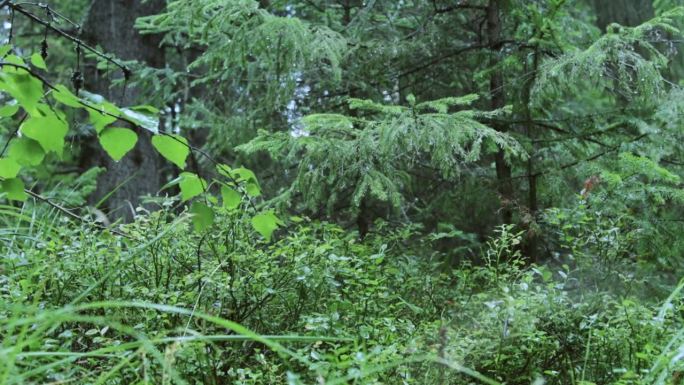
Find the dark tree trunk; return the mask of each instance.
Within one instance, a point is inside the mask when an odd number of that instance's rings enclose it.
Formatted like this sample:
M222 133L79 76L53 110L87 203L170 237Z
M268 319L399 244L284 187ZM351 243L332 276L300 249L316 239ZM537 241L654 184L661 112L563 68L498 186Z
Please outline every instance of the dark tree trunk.
M93 45L99 45L107 52L111 53L124 60L136 60L154 67L164 67L164 51L159 47L160 37L152 35L141 35L133 28L136 18L143 16L158 13L163 10L165 0L93 0L83 27L83 39ZM95 150L96 143L92 143L91 150L85 149L82 165L91 166L102 166L108 170L98 179L98 187L91 200L96 202L111 193L101 208L115 218L122 218L130 222L134 214L132 209L138 206L142 195L156 193L161 187L160 168L160 159L151 145L150 133L138 131L139 139L136 147L119 162L115 162L99 149ZM129 87L125 90L121 88L115 89L110 87L112 79L96 69L94 63L87 63L84 68L85 87L88 91L100 94L120 106L127 106L146 103L139 96L138 90Z
M540 60L538 47L534 49L530 72L526 67L526 73L531 72L536 75L531 76L529 80L524 82L522 95L521 99L522 103L522 117L525 122L525 132L528 139L533 143L527 163L528 187L528 218L523 218L522 222L526 229L526 237L523 249L525 255L530 262L536 262L538 254L538 236L536 228L536 224L538 212L538 200L537 191L538 177L535 165L536 150L534 144L534 140L536 137L536 129L534 125L532 113L530 106L531 96L532 89L536 80Z
M503 149L496 154L495 160L498 188L502 203L502 222L507 223L512 223L512 207L514 200L513 194L512 175L511 167L505 162ZM500 61L496 52L500 51L501 31L502 27L500 17L500 0L490 0L487 9L487 32L488 44L490 48L494 53L490 64L494 66ZM500 70L493 70L490 76L490 105L491 109L498 109L505 106L505 98L503 74ZM497 129L504 132L504 127L495 127Z

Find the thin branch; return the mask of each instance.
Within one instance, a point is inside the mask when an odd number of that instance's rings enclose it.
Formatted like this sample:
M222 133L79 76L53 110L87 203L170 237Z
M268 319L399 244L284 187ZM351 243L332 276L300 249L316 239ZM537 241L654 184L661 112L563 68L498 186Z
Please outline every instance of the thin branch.
M12 3L11 0L4 0L0 5L0 9L8 6L15 11L20 13L37 23L43 26L89 51L95 55L107 61L120 68L126 74L130 74L130 70L126 65L90 46L80 39L72 35L44 20L23 8L18 4Z
M613 128L617 127L617 125L604 130L598 130L593 132L585 133L576 133L562 129L562 128L552 125L536 121L531 121L532 124L543 128L547 128L552 130L558 132L568 135L568 136L560 138L547 139L543 139L535 140L536 143L544 143L562 141L575 139L584 140L593 143L597 144L603 147L608 147L608 145L598 140L593 138L594 135L601 135L606 133Z
M471 50L475 50L487 48L487 46L482 44L475 44L473 45L466 46L459 49L433 59L430 61L419 66L410 69L403 72L398 75L400 77L404 77L406 76L430 67L446 59L459 55L463 53Z
M28 189L24 189L24 192L28 195L37 200L45 203L63 213L69 218L76 221L89 224L101 230L105 230L109 231L113 234L121 236L126 238L131 239L131 236L118 230L111 228L89 220L77 214L71 210L54 202L48 198L34 192Z
M452 6L440 9L435 8L434 12L438 14L441 14L450 12L456 10L469 9L482 11L486 10L486 7L484 6L468 4L462 4L464 3Z
M679 166L684 166L684 162L676 160L667 159L663 158L665 159L661 159L661 162L668 164Z
M199 153L215 165L225 171L225 176L231 181L242 195L247 197L250 207L256 211L256 206L249 195L247 194L245 189L229 172L229 170L225 170L224 166L204 151L189 144L179 140L174 135L159 131L154 134L170 137L188 148L194 158L193 152ZM87 103L79 98L77 102L84 107L127 123L139 131L149 131L143 127L136 121L130 118L120 115L114 114ZM13 63L4 62L0 62L0 67L7 66L23 70L38 79L45 86L54 91L59 92L55 86L41 75L37 73L27 66ZM75 219L84 219L76 214L34 193L27 190L28 194L39 200L44 201ZM199 168L199 164L196 164L197 168ZM195 163L198 163L195 158Z
M232 182L242 195L248 197L248 202L250 206L253 210L257 211L256 206L251 198L247 193L244 187L242 187L236 179L230 174L229 170L225 169L224 163L220 163L202 149L189 145L186 145L190 148L191 152L194 151L198 153L204 157L212 163L219 168L224 171L224 175ZM172 135L171 137L175 139Z
M22 5L37 7L41 8L49 12L50 16L56 16L61 19L65 21L73 26L78 30L82 27L54 9L47 4L40 3L24 2L19 3L14 3L15 6L24 6Z
M25 113L24 114L18 123L17 126L10 135L7 140L3 148L0 152L0 157L4 156L6 151L8 148L12 140L17 134L22 123L24 122L28 115L29 114Z
M592 161L602 157L617 150L621 147L623 143L620 143L605 150L595 154L587 158L579 159L562 165L556 168L550 169L532 174L520 175L511 177L510 179L519 179L524 178L537 177L549 174L579 165L579 164ZM647 133L636 136L629 141L626 143L632 143L640 140L648 136L650 134Z

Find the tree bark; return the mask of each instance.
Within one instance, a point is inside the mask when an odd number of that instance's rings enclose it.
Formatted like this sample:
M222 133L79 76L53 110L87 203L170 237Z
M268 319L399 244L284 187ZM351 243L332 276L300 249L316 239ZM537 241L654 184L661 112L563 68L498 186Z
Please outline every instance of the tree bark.
M538 255L538 242L539 238L536 229L536 223L538 211L538 200L537 191L538 177L536 173L534 161L536 154L534 143L536 135L536 131L530 106L532 89L536 80L536 76L539 66L539 49L537 46L533 52L533 56L531 68L532 75L528 81L524 82L523 88L522 101L522 116L525 122L525 132L527 137L533 144L527 163L528 187L528 211L529 218L522 219L527 231L523 250L529 261L536 262ZM526 70L526 73L531 72Z
M112 217L130 221L134 215L133 208L138 206L142 195L156 193L160 188L162 180L159 172L161 161L151 144L151 134L147 132L138 132L139 139L136 147L119 162L115 162L102 151L97 143L93 143L83 151L83 164L88 167L97 166L105 167L107 171L99 177L97 189L91 198L94 203L110 194L101 208ZM111 53L124 60L136 60L155 67L163 67L165 62L163 51L159 46L161 37L152 35L141 35L133 28L136 18L143 16L158 13L164 9L165 0L93 0L83 27L82 37L87 43L100 46L107 52ZM144 100L140 100L138 90L129 87L116 89L110 87L112 79L96 69L94 63L87 63L84 67L85 87L88 91L100 94L120 106L144 104Z
M498 185L498 189L502 203L501 213L503 223L512 223L512 206L514 201L511 168L506 162L504 158L505 154L503 150L499 150L495 157L496 172ZM486 10L487 22L487 32L488 44L491 50L496 53L492 56L490 65L493 66L497 65L499 58L497 53L501 47L500 45L502 25L500 17L500 0L490 0ZM505 106L505 96L503 75L501 71L497 69L492 71L490 77L490 106L492 110L501 108ZM505 131L504 127L495 125L494 128L500 131Z

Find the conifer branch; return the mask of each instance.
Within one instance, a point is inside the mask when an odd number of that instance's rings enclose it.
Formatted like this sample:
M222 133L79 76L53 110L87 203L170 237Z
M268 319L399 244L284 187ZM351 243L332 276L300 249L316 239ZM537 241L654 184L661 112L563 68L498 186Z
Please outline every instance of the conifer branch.
M519 175L511 177L510 179L521 179L533 177L538 177L553 173L559 171L574 167L582 163L590 162L618 150L624 143L620 143L605 150L583 159L578 159L571 162L566 163L555 168L537 172L532 174ZM633 143L638 141L648 136L648 133L644 133L631 139L626 143Z
M457 10L469 9L473 10L484 11L487 9L486 6L479 5L469 4L465 2L462 2L458 4L444 8L437 8L435 1L433 1L434 11L436 14L440 14L447 13Z

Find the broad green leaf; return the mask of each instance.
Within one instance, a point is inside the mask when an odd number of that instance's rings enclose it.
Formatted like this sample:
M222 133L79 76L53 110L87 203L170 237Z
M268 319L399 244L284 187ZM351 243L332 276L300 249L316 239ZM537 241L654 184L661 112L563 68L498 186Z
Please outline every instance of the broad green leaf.
M11 45L7 44L0 47L0 58L2 58L4 57L11 51L12 47Z
M0 183L0 191L6 193L7 198L11 200L21 201L25 201L27 199L27 195L24 190L24 184L22 180L18 178L14 178L12 179L6 179Z
M194 202L191 207L190 211L193 215L192 220L195 231L200 232L204 231L211 226L214 222L214 213L212 209L203 203L199 202Z
M86 101L92 105L99 107L103 107L102 106L107 103L107 101L104 96L84 90L80 90L79 92L79 96Z
M186 160L190 152L187 140L181 136L175 135L155 135L152 139L152 144L155 148L162 156L182 169L185 169Z
M46 116L55 116L60 119L66 122L68 117L60 110L54 108L48 104L42 103L36 104L36 111L39 117Z
M128 108L131 110L141 112L145 114L157 115L160 113L159 109L153 106L149 105L137 105L139 106L133 106Z
M251 182L255 184L258 184L256 176L253 171L243 167L241 167L231 171L233 177L241 181Z
M157 116L152 115L138 112L131 109L125 108L121 110L126 117L134 122L139 126L153 133L154 134L158 134L159 130L159 120Z
M68 131L68 126L66 122L60 119L54 114L46 116L38 116L32 117L22 124L20 128L21 132L28 137L39 142L43 149L47 152L53 151L61 155L64 144L64 139Z
M9 74L5 74L1 77L3 81L0 85L0 89L4 90L10 94L19 104L22 107L31 114L35 114L36 105L38 104L43 95L43 86L41 81L29 74L25 70L21 69L16 72L18 73Z
M116 161L120 160L134 147L137 142L138 138L137 134L132 130L125 128L106 128L99 134L99 142L107 153Z
M253 171L243 167L241 167L231 171L231 176L239 182L246 182L245 189L247 193L250 197L257 197L261 195L261 193L256 176Z
M43 89L42 82L31 75L27 74L16 74L15 79L17 92L14 96L17 100L27 111L32 112L35 107L43 97Z
M267 211L260 214L255 215L252 219L252 225L254 229L266 239L266 241L270 241L272 234L282 223L278 217L271 211Z
M12 141L8 151L8 156L13 159L19 164L23 166L37 166L44 160L45 152L39 143L32 139L24 137L19 138L14 138Z
M193 173L188 172L184 172L180 174L180 178L179 187L180 187L182 200L185 201L189 200L203 193L206 186L206 182Z
M223 201L223 207L230 210L235 209L240 205L241 201L241 195L236 191L226 186L221 186L221 193Z
M219 174L224 176L228 178L234 178L233 176L232 169L231 167L225 164L218 164L217 166L216 164L216 169Z
M84 107L81 103L79 98L74 94L66 87L63 85L57 85L55 90L53 90L52 95L57 101L67 106L72 107Z
M16 114L19 109L19 105L17 104L7 104L2 107L0 107L0 117L10 117Z
M8 179L16 177L21 167L14 159L8 158L0 158L0 177Z
M216 166L218 173L236 182L245 182L245 190L247 194L251 197L257 197L261 195L261 191L255 174L250 170L243 167L232 169L226 165L221 164ZM230 183L231 185L234 183Z
M261 195L261 192L259 187L256 183L250 182L245 187L245 189L247 193L250 197L257 197Z
M21 66L25 66L26 64L22 58L13 54L11 54L4 57L3 60L4 62L13 64ZM3 66L3 72L10 73L27 73L23 69L12 66Z
M115 116L119 116L120 112L118 108L112 104L107 102L102 103L102 104L94 106L97 110L90 108L87 109L89 114L90 121L93 126L95 130L98 134L108 125L118 120Z
M32 64L37 68L45 70L47 69L47 66L43 58L40 54L36 53L34 53L30 58Z

